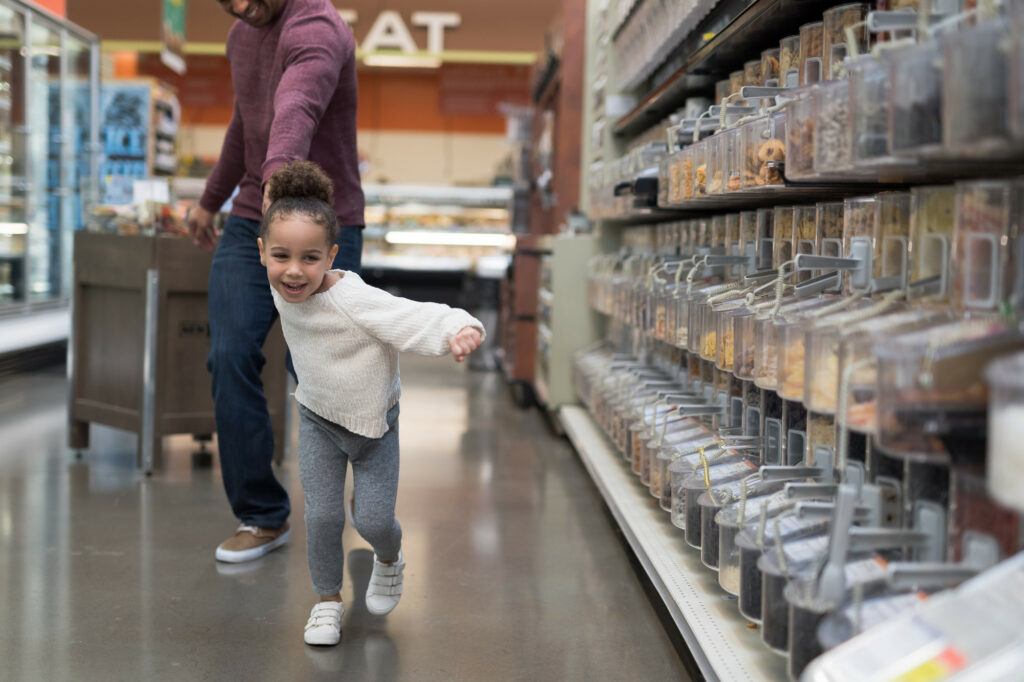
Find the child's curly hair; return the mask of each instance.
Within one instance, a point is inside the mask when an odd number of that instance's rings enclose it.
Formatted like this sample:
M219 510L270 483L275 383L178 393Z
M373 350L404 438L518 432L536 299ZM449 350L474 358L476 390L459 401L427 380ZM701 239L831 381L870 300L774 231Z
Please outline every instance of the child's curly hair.
M261 225L261 237L266 238L270 225L276 220L292 216L297 213L304 216L325 229L329 244L335 244L339 235L339 228L336 214L333 207L333 183L318 165L309 161L297 161L286 164L274 172L268 180L268 194L271 204L263 218Z

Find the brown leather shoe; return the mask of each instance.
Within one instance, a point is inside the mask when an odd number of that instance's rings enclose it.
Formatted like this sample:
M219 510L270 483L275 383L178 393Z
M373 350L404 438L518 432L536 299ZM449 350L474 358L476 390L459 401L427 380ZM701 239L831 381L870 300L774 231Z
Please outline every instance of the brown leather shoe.
M287 522L279 528L260 528L242 523L238 528L234 535L219 545L215 555L218 561L230 563L240 563L254 560L263 556L286 543L290 537L290 529Z

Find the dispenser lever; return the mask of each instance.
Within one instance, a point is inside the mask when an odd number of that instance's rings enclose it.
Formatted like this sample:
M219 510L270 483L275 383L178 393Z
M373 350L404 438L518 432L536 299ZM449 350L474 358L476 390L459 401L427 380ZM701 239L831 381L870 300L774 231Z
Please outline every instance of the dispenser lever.
M820 256L809 254L798 254L794 260L794 270L816 270L820 269L837 270L854 270L861 266L862 262L861 259Z

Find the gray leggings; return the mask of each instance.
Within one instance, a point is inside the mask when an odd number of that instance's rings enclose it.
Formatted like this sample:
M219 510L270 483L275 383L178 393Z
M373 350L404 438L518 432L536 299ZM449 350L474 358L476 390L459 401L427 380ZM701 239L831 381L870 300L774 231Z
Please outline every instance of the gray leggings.
M344 558L342 535L345 523L344 490L347 464L351 461L354 477L355 506L353 522L359 534L371 544L379 558L388 559L396 557L401 547L402 531L394 515L399 471L398 403L387 412L388 433L376 439L358 435L315 414L300 404L299 453L300 476L305 496L305 518L307 537L307 558L315 591L323 596L337 594L342 587Z

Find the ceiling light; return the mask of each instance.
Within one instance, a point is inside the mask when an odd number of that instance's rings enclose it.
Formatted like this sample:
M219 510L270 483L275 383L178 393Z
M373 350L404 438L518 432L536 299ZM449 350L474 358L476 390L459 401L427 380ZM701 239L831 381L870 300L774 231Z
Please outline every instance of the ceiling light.
M9 235L24 235L28 233L28 225L25 223L20 223L0 222L0 234Z
M499 247L509 249L515 248L516 237L510 234L496 233L442 232L433 231L389 231L385 237L385 241L390 244L423 245Z

